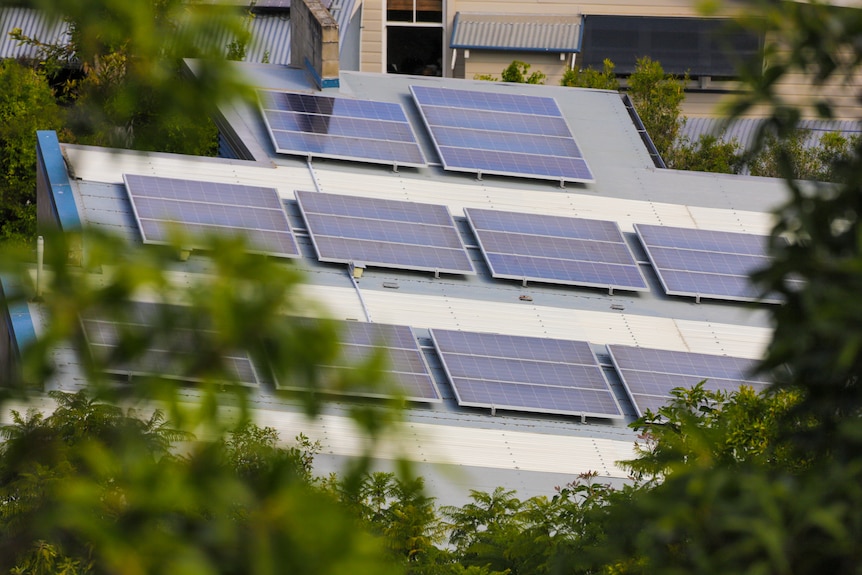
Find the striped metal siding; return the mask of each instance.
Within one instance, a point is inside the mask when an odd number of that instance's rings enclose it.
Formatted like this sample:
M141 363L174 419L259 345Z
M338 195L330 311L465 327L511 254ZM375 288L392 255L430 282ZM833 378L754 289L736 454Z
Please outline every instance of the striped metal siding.
M580 48L581 30L581 16L493 15L471 14L457 13L453 25L451 48L474 49L579 52Z
M36 38L41 42L50 43L56 42L61 43L69 40L69 27L67 23L61 20L51 20L38 10L16 7L0 8L0 58L35 58L39 56L37 49L27 46L18 46L18 42L12 39L9 34L14 28L21 28L25 35Z
M284 14L275 14L271 15L257 14L250 22L250 29L253 40L246 54L245 61L259 63L266 61L273 64L286 65L290 63L290 49L291 35L290 18Z
M695 118L688 118L682 130L681 135L687 137L693 142L705 135L713 135L724 141L736 140L745 151L753 148L757 131L766 120L758 118L744 118L733 121L722 131L722 119L712 117L697 117ZM839 132L847 137L862 134L862 123L855 121L802 120L799 125L803 129L810 130L810 136L806 141L806 145L814 147L819 144L819 140L822 135L829 132Z
M257 14L250 24L253 40L244 60L248 62L260 63L266 61L271 64L290 65L291 29L289 17L285 14ZM351 18L359 0L332 0L329 9L331 14L338 24L339 30L340 50L344 45L344 38Z

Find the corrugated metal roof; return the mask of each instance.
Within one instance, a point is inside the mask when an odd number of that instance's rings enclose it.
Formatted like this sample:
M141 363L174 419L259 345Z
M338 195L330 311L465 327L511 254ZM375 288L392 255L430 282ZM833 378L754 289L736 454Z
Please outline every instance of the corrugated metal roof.
M251 19L249 28L253 39L244 60L248 62L265 62L287 65L290 61L290 49L291 35L290 18L285 14L255 14L255 18Z
M736 140L743 150L749 150L753 148L757 131L766 120L759 118L746 118L735 120L725 127L723 119L711 117L689 117L680 133L692 141L696 141L703 135L713 135L726 142ZM811 131L805 145L814 146L819 145L819 140L822 135L829 132L839 132L847 136L862 134L862 123L854 121L802 120L800 124L800 128Z
M582 16L562 15L505 14L459 13L455 14L450 48L563 52L579 52L581 44Z
M289 16L285 13L274 14L264 13L256 13L249 26L254 41L249 47L244 61L249 62L279 64L288 65L290 61L291 37L291 29ZM344 39L353 13L362 0L332 0L324 3L338 24L339 30L340 49L344 48Z
M12 39L9 34L14 28L20 28L26 36L35 38L44 43L63 43L69 41L69 26L65 21L48 19L40 10L18 7L2 7L0 11L0 58L35 58L39 56L38 49L28 46L18 46L18 42Z

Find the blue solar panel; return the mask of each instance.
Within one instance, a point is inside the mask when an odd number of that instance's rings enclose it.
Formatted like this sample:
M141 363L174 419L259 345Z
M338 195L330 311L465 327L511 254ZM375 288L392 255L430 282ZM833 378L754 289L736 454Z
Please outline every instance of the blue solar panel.
M411 401L430 403L441 402L441 396L436 384L430 374L427 363L411 328L406 326L345 321L339 321L337 326L341 345L339 357L333 362L320 366L328 370L342 370L355 369L357 365L368 359L375 353L382 352L385 362L383 367L384 385L344 389L331 386L325 379L321 391L355 396L384 398L399 396ZM281 389L308 391L307 387L298 386L295 381L277 382L276 386ZM316 321L306 318L285 318L291 321Z
M752 272L767 267L772 259L766 253L768 237L760 235L639 224L635 224L635 229L667 294L744 301L758 301L766 303L781 303L782 298L769 295L762 296L748 278Z
M417 102L421 105L440 106L451 108L457 108L542 116L562 117L556 102L552 98L510 94L506 94L430 87L418 86L412 86L411 89Z
M472 264L450 214L445 206L312 192L297 191L296 196L319 259L326 262L353 263L382 267L464 274L475 274Z
M381 102L305 94L260 90L258 94L261 111L277 152L294 155L323 157L407 166L426 166L426 162L402 107L398 103Z
M643 348L619 345L607 345L611 359L640 417L648 410L654 411L671 400L671 390L675 388L689 388L706 379L704 387L710 390L733 391L744 384L762 392L770 383L765 376L751 375L758 362L749 359L714 355Z
M607 288L646 291L648 286L618 227L615 222L469 208L464 209L493 277L499 278Z
M193 321L183 306L143 302L136 302L127 306L128 316L120 320L91 314L80 318L86 340L93 356L103 362L107 373L127 375L154 376L200 383L204 378L199 357L199 341L215 337L215 332L197 327L197 322ZM231 379L223 382L251 386L259 385L257 374L246 352L235 350L221 355L222 367ZM148 348L132 361L120 362L114 356L123 335L148 341ZM153 333L157 319L171 317L172 327L169 333L159 333L159 337L148 339L147 334Z
M439 147L452 147L529 154L565 155L578 156L580 152L572 139L563 137L536 136L528 134L521 134L515 139L508 133L471 129L438 127L435 131L435 138Z
M174 227L191 236L192 244L183 248L208 248L202 237L210 234L241 235L248 241L252 251L287 257L299 257L298 248L280 197L276 189L233 184L126 174L124 178L133 210L145 243L168 244Z
M444 128L450 127L489 131L495 131L510 134L532 134L553 137L571 137L571 132L565 123L554 117L542 117L514 114L502 114L495 112L487 112L472 110L468 114L463 110L437 107L433 106L422 106L422 112L428 125Z
M411 86L411 90L445 169L488 174L523 176L561 181L592 182L594 178L554 98L451 89L423 86Z
M456 395L459 405L477 407L548 413L618 418L623 415L588 343L578 341L432 329L431 336Z

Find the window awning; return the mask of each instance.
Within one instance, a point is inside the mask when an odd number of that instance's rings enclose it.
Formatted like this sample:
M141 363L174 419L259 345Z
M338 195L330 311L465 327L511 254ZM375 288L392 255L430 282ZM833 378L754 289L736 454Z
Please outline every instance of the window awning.
M583 16L579 15L490 14L466 13L459 12L455 15L450 47L462 49L509 50L571 53L580 51Z

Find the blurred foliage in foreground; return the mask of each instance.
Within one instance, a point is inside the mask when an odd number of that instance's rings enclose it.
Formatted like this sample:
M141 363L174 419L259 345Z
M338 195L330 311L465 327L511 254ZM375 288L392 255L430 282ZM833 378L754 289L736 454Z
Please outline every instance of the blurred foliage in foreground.
M23 413L9 429L0 468L3 499L0 515L5 536L19 543L4 561L18 573L315 573L482 573L779 574L859 573L862 562L862 333L862 231L862 143L853 140L849 152L831 161L835 185L799 183L790 151L778 151L773 162L788 181L788 200L776 212L775 234L795 240L773 246L774 263L755 276L765 292L783 294L787 303L772 310L776 331L761 369L790 368L768 397L711 394L699 388L678 391L677 402L635 424L645 433L642 457L629 465L641 483L615 492L584 477L550 497L522 502L504 489L474 494L470 505L443 509L438 524L416 480L370 474L364 465L339 478L315 481L305 471L314 445L286 454L272 453L272 433L249 428L248 396L228 385L237 416L223 419L221 383L232 376L217 359L238 346L272 362L275 372L313 386L320 380L315 361L335 351L333 332L297 332L291 322L274 322L272 311L306 311L291 291L297 279L289 266L273 267L264 258L248 257L239 243L217 239L205 274L178 289L170 272L172 249L134 248L88 236L84 268L67 267L61 238L49 238L49 281L43 299L49 327L26 352L18 401L35 396L28 385L47 386L65 369L58 351L78 353L91 394L53 397L61 408L47 417ZM93 308L121 313L125 301L141 296L207 310L212 335L201 340L201 355L215 361L190 364L201 383L196 402L182 401L175 383L153 376L134 386L116 386L89 355L80 332L79 313ZM800 111L787 105L774 87L783 76L802 73L814 83L812 94L828 94L832 82L852 82L862 63L862 10L793 2L767 3L756 23L782 42L767 49L768 70L750 73L751 92L739 99L735 113L766 105L771 115L761 137L789 138L797 131ZM398 414L356 403L355 421L373 441ZM829 119L829 99L816 97L808 111ZM6 256L0 262L24 281L31 276ZM315 394L302 394L308 414L319 412ZM170 438L183 439L182 450L165 451ZM122 345L124 362L142 345ZM153 400L163 407L166 419L152 413ZM366 381L372 366L350 374ZM128 422L129 407L146 416Z

